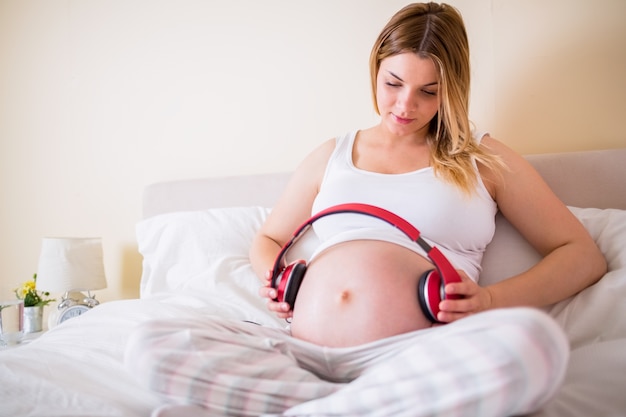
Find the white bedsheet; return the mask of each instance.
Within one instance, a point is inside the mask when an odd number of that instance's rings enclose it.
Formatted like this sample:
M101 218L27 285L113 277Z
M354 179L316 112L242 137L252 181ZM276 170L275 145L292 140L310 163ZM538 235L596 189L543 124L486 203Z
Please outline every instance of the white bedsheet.
M27 416L31 417L72 416L117 416L132 417L147 416L162 403L156 396L141 387L134 377L127 372L123 365L124 350L127 338L139 322L155 318L192 317L212 315L231 316L247 316L245 305L222 300L215 296L200 298L178 294L172 296L104 303L86 314L66 322L27 344L16 348L0 351L0 416L6 417Z
M272 326L283 326L284 322L270 314L257 294L259 283L252 271L247 254L252 235L267 213L266 209L249 208L173 214L145 220L138 227L138 244L144 258L144 275L142 279L142 299L103 303L88 313L64 323L24 346L0 351L0 417L34 416L147 416L163 403L144 388L122 366L126 341L137 324L145 320L178 317L219 316L253 321ZM609 261L609 272L601 281L579 294L548 309L566 331L572 346L571 360L563 386L555 398L533 417L609 417L626 416L626 210L572 209L589 230ZM531 265L536 258L517 242L494 242L500 246L486 260L485 280L494 279L494 260L500 260L508 268L522 268Z

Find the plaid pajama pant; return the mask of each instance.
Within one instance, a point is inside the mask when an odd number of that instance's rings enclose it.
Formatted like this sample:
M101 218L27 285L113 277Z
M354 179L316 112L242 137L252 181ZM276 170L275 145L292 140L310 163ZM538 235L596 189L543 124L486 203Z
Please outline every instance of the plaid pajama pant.
M169 320L144 323L132 336L126 352L126 366L148 387L166 398L170 404L154 414L161 416L248 416L271 415L298 416L482 416L507 416L526 413L537 409L552 396L562 381L568 359L568 344L562 331L548 315L531 308L511 308L480 313L447 325L403 334L346 349L322 347L294 338L285 330L225 319Z

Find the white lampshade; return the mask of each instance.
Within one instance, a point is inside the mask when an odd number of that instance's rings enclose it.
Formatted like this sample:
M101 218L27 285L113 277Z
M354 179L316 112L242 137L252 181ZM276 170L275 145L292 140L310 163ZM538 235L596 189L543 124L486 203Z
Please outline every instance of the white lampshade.
M50 292L87 291L102 289L107 287L104 269L102 243L100 238L43 238L37 274L37 289Z

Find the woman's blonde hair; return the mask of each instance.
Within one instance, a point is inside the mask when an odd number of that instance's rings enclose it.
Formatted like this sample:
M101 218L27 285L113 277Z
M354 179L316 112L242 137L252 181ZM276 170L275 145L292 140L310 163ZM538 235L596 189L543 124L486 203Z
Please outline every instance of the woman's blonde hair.
M480 148L473 138L469 118L470 62L468 40L463 20L459 12L451 5L432 3L414 3L403 8L394 15L381 32L372 49L370 60L370 74L375 110L380 114L377 104L377 78L381 61L388 57L402 53L413 52L422 57L432 59L438 71L439 92L440 102L438 112L429 125L429 139L433 169L436 173L468 193L475 189L478 179L472 162L473 158L491 168L502 165L498 158Z

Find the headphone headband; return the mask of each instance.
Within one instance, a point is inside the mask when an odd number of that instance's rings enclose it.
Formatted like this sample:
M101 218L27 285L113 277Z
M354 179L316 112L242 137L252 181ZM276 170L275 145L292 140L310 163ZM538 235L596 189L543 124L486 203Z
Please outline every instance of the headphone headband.
M319 212L298 227L293 236L283 247L276 257L271 279L271 286L277 289L277 295L276 301L287 301L293 308L297 293L306 271L306 262L297 262L284 267L282 266L286 252L315 221L328 215L344 213L354 213L368 215L387 222L398 229L425 250L429 258L433 263L436 269L427 271L420 277L418 287L418 300L424 314L431 321L436 322L439 309L438 305L441 300L446 298L444 288L447 283L461 281L460 276L447 259L436 247L432 247L421 238L419 230L402 218L382 208L366 204L354 203L333 206ZM457 298L455 295L450 298Z
M317 213L297 228L292 237L283 247L277 256L273 271L274 276L282 269L281 263L284 255L287 251L310 226L316 221L321 218L329 215L345 213L354 213L368 215L387 222L401 231L410 239L422 247L432 261L440 272L443 277L456 272L445 256L435 247L431 247L427 242L422 239L420 231L405 219L385 209L372 205L360 203L348 203L332 206Z

